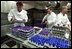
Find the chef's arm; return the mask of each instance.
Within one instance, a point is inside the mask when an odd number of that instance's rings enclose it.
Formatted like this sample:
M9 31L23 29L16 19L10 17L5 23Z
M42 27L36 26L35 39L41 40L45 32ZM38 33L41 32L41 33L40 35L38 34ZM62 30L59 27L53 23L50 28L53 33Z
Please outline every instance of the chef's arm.
M47 19L47 15L45 15L42 21L42 23Z
M11 10L8 15L8 21L12 23L15 19L15 17L13 15L12 10Z
M16 20L13 22L20 23L26 23L28 20L27 12L25 15L24 13L24 17L23 15L21 19L23 20Z
M26 14L25 17L23 20L25 23L28 22L28 16Z
M26 23L26 20L24 19L22 20L16 20L13 22L18 23Z
M14 23L24 23L24 21L22 20L14 20Z
M66 22L68 23L64 26L67 28L71 31L71 23L70 22Z
M71 24L68 18L68 16L66 20L67 22L65 26L71 31Z
M14 23L26 23L26 19L20 20L16 20L15 18Z

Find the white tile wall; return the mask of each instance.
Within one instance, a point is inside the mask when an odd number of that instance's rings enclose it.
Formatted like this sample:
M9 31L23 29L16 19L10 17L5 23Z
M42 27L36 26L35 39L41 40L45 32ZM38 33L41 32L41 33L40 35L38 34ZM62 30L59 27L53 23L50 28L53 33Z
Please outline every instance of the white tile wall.
M1 12L6 13L8 13L11 9L16 8L16 2L12 1L1 1ZM24 4L24 7L22 7L26 10L34 7L33 5L28 4Z

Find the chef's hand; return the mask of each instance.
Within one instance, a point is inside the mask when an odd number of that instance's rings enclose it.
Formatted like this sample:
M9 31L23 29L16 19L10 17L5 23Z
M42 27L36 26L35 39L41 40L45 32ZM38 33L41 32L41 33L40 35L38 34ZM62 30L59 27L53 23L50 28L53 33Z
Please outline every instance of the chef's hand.
M22 23L26 22L24 18L23 20L16 20L14 21L18 23Z
M16 20L14 16L12 16L12 18L10 22L12 23Z
M43 22L40 23L43 24Z
M46 20L44 24L48 24L48 22Z
M23 22L26 22L25 18L24 20L23 18Z
M42 25L44 21L42 21L41 23Z
M67 25L64 26L69 29L71 32L71 27L68 23Z

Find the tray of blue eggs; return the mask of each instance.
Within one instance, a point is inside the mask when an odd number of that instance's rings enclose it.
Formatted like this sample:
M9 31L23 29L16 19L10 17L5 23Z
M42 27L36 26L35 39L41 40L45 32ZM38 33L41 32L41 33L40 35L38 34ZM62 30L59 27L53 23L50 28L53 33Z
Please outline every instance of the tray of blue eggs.
M38 34L34 36L29 39L29 41L30 43L35 45L39 47L42 47L40 46L44 47L45 45L44 46L45 43L49 45L50 46L58 48L69 48L69 42L71 42L65 39L57 38L59 37L49 36L48 38L44 37L39 34Z

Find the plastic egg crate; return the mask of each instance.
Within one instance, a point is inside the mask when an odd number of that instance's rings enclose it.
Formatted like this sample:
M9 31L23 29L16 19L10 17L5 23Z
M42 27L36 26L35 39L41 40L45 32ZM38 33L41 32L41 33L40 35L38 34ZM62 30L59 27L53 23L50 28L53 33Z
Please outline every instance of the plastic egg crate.
M48 38L45 44L45 45L49 47L50 46L52 48L69 48L70 44L68 40L55 37L51 36L49 37Z
M66 28L61 26L53 26L52 29L53 30L65 31L66 31Z
M65 27L57 26L53 26L52 31L52 35L58 36L59 37L63 37L64 39L64 35L66 32L66 28Z
M52 33L52 35L64 38L64 36L65 32L63 31L53 30Z
M34 31L33 27L29 26L21 27L23 26L18 26L13 28L12 29L12 34L18 37L23 38L27 38L33 35L34 33L35 35L35 29Z
M37 46L38 47L43 48L45 41L46 43L46 38L42 36L41 36L38 34L30 38L29 39L29 43L30 43Z

